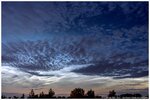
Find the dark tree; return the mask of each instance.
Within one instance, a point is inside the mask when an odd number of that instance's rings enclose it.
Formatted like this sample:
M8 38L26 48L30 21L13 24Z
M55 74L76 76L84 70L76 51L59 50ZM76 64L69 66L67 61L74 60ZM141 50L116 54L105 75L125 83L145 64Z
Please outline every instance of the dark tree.
M15 99L19 98L17 96L13 96L14 100Z
M120 98L132 98L133 96L133 94L125 93L127 94L122 94L121 93Z
M48 97L53 97L55 94L55 92L50 88L48 93Z
M64 96L60 97L63 98L67 98Z
M44 98L44 96L45 96L43 91L42 91L39 96L39 98Z
M33 99L34 98L38 98L38 94L34 95Z
M87 95L88 98L94 98L95 96L95 94L93 90L92 89L88 91L86 95Z
M102 96L95 96L95 98L102 98Z
M149 98L149 95L146 95L148 96L144 96L147 98Z
M133 94L133 96L137 98L141 98L143 96L141 94L137 93L138 94Z
M112 91L109 91L108 97L116 97L116 93L113 89Z
M80 88L76 88L72 91L71 92L70 97L73 98L83 98L84 96L84 90Z
M2 95L2 99L8 98L6 96Z
M123 98L133 98L131 97L141 98L142 96L143 95L136 93L138 94L131 94L127 93L125 94L121 94L120 97Z
M34 98L35 94L33 89L31 89L31 92L29 94L29 98Z
M21 97L20 96L21 99L25 98L25 95L23 93Z

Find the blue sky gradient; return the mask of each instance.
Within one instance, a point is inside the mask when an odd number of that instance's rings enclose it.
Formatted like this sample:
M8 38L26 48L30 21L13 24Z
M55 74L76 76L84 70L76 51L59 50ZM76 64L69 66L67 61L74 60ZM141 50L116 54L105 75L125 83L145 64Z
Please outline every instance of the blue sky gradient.
M69 94L69 90L79 86L88 89L88 87L93 88L99 94L104 94L109 90L116 88L120 91L132 92L133 91L139 91L144 94L148 94L148 2L2 2L2 92L9 93L16 93L19 89L26 93L32 88L39 88L44 90L48 87L54 87L60 93L66 89L67 90L65 94ZM8 90L9 84L13 84L13 91ZM134 88L126 83L135 84ZM124 88L117 88L117 86L124 86ZM38 83L34 82L38 79ZM85 83L81 81L85 79ZM28 84L24 84L25 80ZM93 81L88 78L93 78ZM65 80L70 79L70 82Z

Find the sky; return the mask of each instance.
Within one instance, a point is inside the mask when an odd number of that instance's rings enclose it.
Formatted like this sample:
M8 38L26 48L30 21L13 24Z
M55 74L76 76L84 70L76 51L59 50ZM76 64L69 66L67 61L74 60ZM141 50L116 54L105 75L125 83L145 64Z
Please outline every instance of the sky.
M2 77L2 93L5 94L17 93L15 94L23 93L28 94L31 89L34 89L37 94L43 90L46 94L51 87L57 95L69 95L71 90L75 88L80 87L86 90L93 89L97 95L107 95L110 90L114 89L118 93L140 93L144 95L148 95L148 21L148 2L75 2L4 2L3 0L2 5Z

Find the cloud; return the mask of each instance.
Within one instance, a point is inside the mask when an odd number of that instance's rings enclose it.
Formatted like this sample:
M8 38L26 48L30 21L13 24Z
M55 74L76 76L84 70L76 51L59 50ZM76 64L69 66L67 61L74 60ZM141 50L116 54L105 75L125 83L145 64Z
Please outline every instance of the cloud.
M7 66L3 66L2 69L2 78L3 76L2 81L3 87L6 87L11 85L12 86L18 88L29 88L27 89L31 88L29 89L34 88L38 88L42 87L46 85L46 83L50 84L56 81L58 80L56 79L60 79L55 76L39 76L35 74L28 73L18 69L18 68ZM16 72L17 70L17 74Z
M65 35L60 37L58 36L53 36L52 39L48 40L28 41L22 41L7 43L3 43L2 46L2 64L6 63L11 66L21 69L23 71L36 75L41 75L38 73L32 71L55 71L60 70L71 65L84 65L93 64L92 67L83 68L76 70L76 72L80 72L86 74L90 74L90 75L99 73L101 70L106 71L107 74L102 74L105 75L112 75L116 76L124 74L128 74L129 75L124 77L135 77L139 76L135 73L141 73L141 74L138 75L145 75L143 73L148 70L147 66L148 66L147 60L148 58L147 54L148 52L147 47L148 49L147 41L148 43L147 30L146 25L138 27L135 26L128 30L125 28L113 30L111 35L109 34L105 34L108 32L103 30L102 28L103 32L93 34L79 35ZM111 70L115 71L111 74L110 72ZM142 69L143 72L138 72ZM137 72L134 72L133 70L137 70ZM98 28L96 28L92 30L96 30ZM82 70L86 72L82 72L82 71ZM121 76L119 77L123 77L125 76Z
M41 5L37 2L23 3L16 2L16 3L7 2L3 2L2 4L3 9L2 14L3 19L2 24L3 24L2 37L6 37L2 41L14 41L18 39L25 40L31 40L33 39L38 40L39 38L48 39L51 37L51 34L69 34L73 33L75 34L88 33L88 28L92 29L93 26L100 27L105 26L105 28L113 28L120 27L120 28L124 27L128 28L132 27L136 25L146 25L148 20L148 3L146 2L123 2L125 3L117 2L64 2L43 2L41 7ZM10 34L16 34L16 38L12 35ZM27 5L28 9L26 7ZM11 40L10 39L11 36Z
M130 59L130 55L126 54L121 54L123 55L118 55L114 56L109 60L103 60L98 63L94 65L89 66L84 68L79 69L75 69L73 72L81 73L87 75L92 75L109 76L114 76L114 78L130 78L139 77L148 76L148 60L138 61L137 61L134 59ZM128 61L125 59L129 59ZM135 57L133 56L131 56L131 57Z
M107 76L109 77L104 76L94 75L84 75L72 72L69 71L73 70L72 67L63 69L59 71L41 71L37 73L44 75L42 76L36 75L24 72L24 71L18 69L18 68L7 66L2 66L2 90L3 92L7 91L7 93L15 93L14 89L15 90L19 89L20 92L18 93L22 93L24 91L25 94L28 94L30 90L30 89L34 89L36 93L38 93L41 91L47 92L47 89L51 87L55 90L56 94L59 94L63 92L65 94L69 94L71 90L72 89L78 87L84 88L86 91L92 88L93 89L95 90L96 94L101 95L99 94L103 94L107 95L109 90L115 89L117 91L127 92L123 89L131 89L134 85L134 89L137 89L142 91L142 89L147 87L148 78L146 77L141 77L139 78L135 77L134 79L126 78L114 79L113 76ZM47 76L48 74L52 74L56 76ZM78 66L79 69L82 66ZM17 74L16 72L17 70ZM21 92L20 90L21 88Z

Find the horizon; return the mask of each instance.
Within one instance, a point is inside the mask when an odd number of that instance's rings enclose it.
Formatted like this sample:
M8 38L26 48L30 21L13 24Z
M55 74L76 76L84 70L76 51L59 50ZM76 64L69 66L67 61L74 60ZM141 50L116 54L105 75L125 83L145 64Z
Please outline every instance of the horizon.
M25 94L25 93L20 94L22 93L2 93L2 96L6 96L8 98L9 97L13 98L15 96L20 97L24 94L26 99L27 98L28 98L32 89L30 89L29 93ZM141 94L140 92L122 92L113 90L116 92L116 95L119 99L118 95L119 96L126 94L133 94L131 95L136 94L140 94L142 97L143 99L145 97L146 98L150 95L146 94L142 94L144 93ZM69 94L57 94L54 89L51 89L55 91L53 92L55 92L54 97L58 98L56 97L67 97L65 98L70 97L70 94L73 89L71 90ZM93 90L95 95L96 96L94 97L99 96L102 98L109 98L108 95L111 90L109 91L107 92L109 93L99 94L95 93L95 91ZM38 93L36 89L33 89L36 96L37 94L39 97L42 92L46 95L47 93L48 95L48 91L44 92L43 91L39 91L40 89L39 90L38 88ZM90 90L84 90L85 94L86 97L87 94L86 93L91 90L93 89L88 89Z

